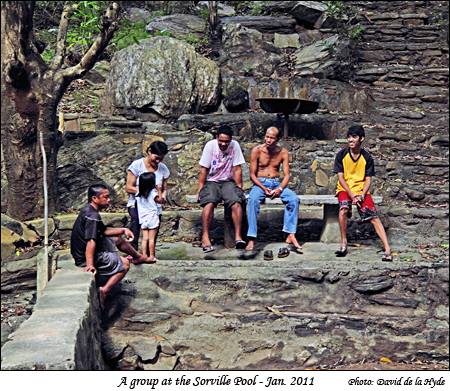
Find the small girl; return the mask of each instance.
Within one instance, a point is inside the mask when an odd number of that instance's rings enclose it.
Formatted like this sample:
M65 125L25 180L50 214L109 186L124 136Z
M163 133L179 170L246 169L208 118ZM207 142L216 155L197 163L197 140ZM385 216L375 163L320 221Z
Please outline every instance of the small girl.
M136 196L137 207L139 219L139 224L141 224L142 237L142 254L148 257L152 263L157 261L155 254L156 238L160 222L157 203L161 203L162 201L158 194L156 187L156 183L155 174L152 172L144 172L139 177L139 186L138 193Z

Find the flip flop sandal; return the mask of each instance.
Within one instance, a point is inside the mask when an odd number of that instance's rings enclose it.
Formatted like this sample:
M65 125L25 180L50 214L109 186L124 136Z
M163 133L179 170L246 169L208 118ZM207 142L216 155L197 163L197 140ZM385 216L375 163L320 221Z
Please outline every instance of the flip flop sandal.
M348 252L347 247L341 247L339 250L335 251L335 255L338 257L344 257L346 256Z
M290 252L289 248L285 247L283 247L279 249L278 254L278 258L283 258L289 256Z
M301 247L296 247L295 245L291 244L289 244L288 247L289 251L299 254L303 254L303 248Z
M202 247L203 253L208 253L212 252L216 250L214 246L210 245L208 246L206 246Z
M382 259L382 261L388 262L392 262L393 260L393 258L391 254L383 254Z
M239 240L235 241L235 247L236 249L240 249L240 250L245 248L246 246L246 242L242 240Z
M266 250L263 255L264 260L273 260L273 251L270 250Z

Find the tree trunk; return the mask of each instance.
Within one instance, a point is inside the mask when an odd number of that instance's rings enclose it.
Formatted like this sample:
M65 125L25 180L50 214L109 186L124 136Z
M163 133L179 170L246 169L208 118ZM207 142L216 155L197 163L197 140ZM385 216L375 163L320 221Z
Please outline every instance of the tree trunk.
M117 28L118 6L115 2L109 6L102 18L102 28L99 34L78 64L72 67L64 67L66 37L70 11L74 9L70 2L65 6L61 19L55 57L50 65L45 64L34 43L32 21L35 1L1 1L1 8L1 122L2 150L8 184L7 193L7 214L17 219L24 220L43 216L43 182L42 157L39 145L39 132L43 133L44 144L47 160L48 205L49 215L57 210L58 195L56 187L57 183L56 170L57 152L62 142L56 127L56 113L57 107L68 85L75 79L82 77L92 68L101 52L105 49Z
M43 209L42 159L38 141L38 130L44 131L44 140L49 166L49 213L55 212L57 200L55 188L55 179L52 174L56 172L56 156L58 143L54 143L56 110L59 92L51 89L57 87L51 80L44 78L46 67L38 55L30 49L32 33L24 33L23 28L29 28L32 19L33 5L28 2L2 2L2 77L1 81L2 87L1 129L3 154L8 182L7 195L8 205L6 213L11 216L23 220L41 216Z
M218 1L209 1L207 2L208 8L208 31L210 39L214 40L217 39L217 35L218 15Z

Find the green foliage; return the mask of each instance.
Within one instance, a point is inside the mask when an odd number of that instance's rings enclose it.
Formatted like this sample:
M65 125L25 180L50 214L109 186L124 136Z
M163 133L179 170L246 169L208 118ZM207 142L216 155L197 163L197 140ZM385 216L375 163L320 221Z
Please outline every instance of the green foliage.
M156 10L151 12L152 19L168 15L168 12L163 10Z
M255 69L253 68L255 67L250 66L246 66L242 69L243 71L245 76L252 76Z
M250 10L250 14L253 15L261 15L263 12L263 5L260 3L250 1L249 3Z
M194 34L190 33L189 33L183 37L181 37L179 38L190 44L196 48L198 48L207 44L208 43L208 39L206 36L200 37Z
M55 54L55 49L50 47L51 48L46 48L42 54L41 55L41 56L46 63L49 64L53 58Z
M261 15L264 11L264 7L263 6L265 2L261 1L234 1L236 2L231 2L231 4L235 9L238 14L240 14Z
M449 244L447 243L443 243L439 245L441 246L440 247L446 250L450 249L449 248Z
M207 21L209 18L209 9L206 7L201 8L198 12L198 15L202 18Z
M326 15L332 17L336 19L342 19L345 14L344 2L342 1L326 1L324 2L327 7L326 12L325 10Z
M144 21L133 23L127 19L123 20L119 29L115 34L112 40L112 47L114 51L123 49L133 44L137 44L140 40L150 37L146 31Z
M67 46L69 49L75 46L84 51L89 48L92 43L93 39L100 31L99 23L102 15L108 4L108 1L82 1L75 4L75 10L71 16L67 37Z
M329 51L330 55L332 55L334 54L336 49L335 46L335 42L326 40L323 44L324 48Z
M356 18L356 15L352 7L351 2L339 1L324 1L327 8L325 12L328 17L332 18L335 22L337 30L339 34L353 41L356 41L360 39L364 31L364 27L355 22Z
M349 38L353 40L359 40L361 37L365 30L363 26L359 26L359 25L350 29L349 34Z
M166 30L162 30L160 31L156 31L151 34L154 36L159 36L174 37L174 36L171 31Z

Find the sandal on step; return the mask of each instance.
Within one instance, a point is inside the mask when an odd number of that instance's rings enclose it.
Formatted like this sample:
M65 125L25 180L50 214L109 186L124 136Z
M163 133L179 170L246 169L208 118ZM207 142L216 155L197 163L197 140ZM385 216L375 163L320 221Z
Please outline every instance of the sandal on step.
M302 246L298 247L292 244L289 244L288 246L288 250L295 253L299 254L303 254L303 248L301 247Z
M346 246L341 246L339 250L335 251L335 255L338 257L345 257L347 254L348 253L347 248Z
M391 254L390 253L388 254L384 253L386 254L383 254L382 259L382 261L388 262L392 262L393 260L393 258Z
M289 256L290 252L290 251L287 247L283 247L279 249L278 254L278 258L283 258Z
M217 249L212 245L207 245L209 246L204 246L202 247L203 253L206 253L204 254L215 251Z
M266 250L263 255L264 260L273 260L273 251L271 250Z

